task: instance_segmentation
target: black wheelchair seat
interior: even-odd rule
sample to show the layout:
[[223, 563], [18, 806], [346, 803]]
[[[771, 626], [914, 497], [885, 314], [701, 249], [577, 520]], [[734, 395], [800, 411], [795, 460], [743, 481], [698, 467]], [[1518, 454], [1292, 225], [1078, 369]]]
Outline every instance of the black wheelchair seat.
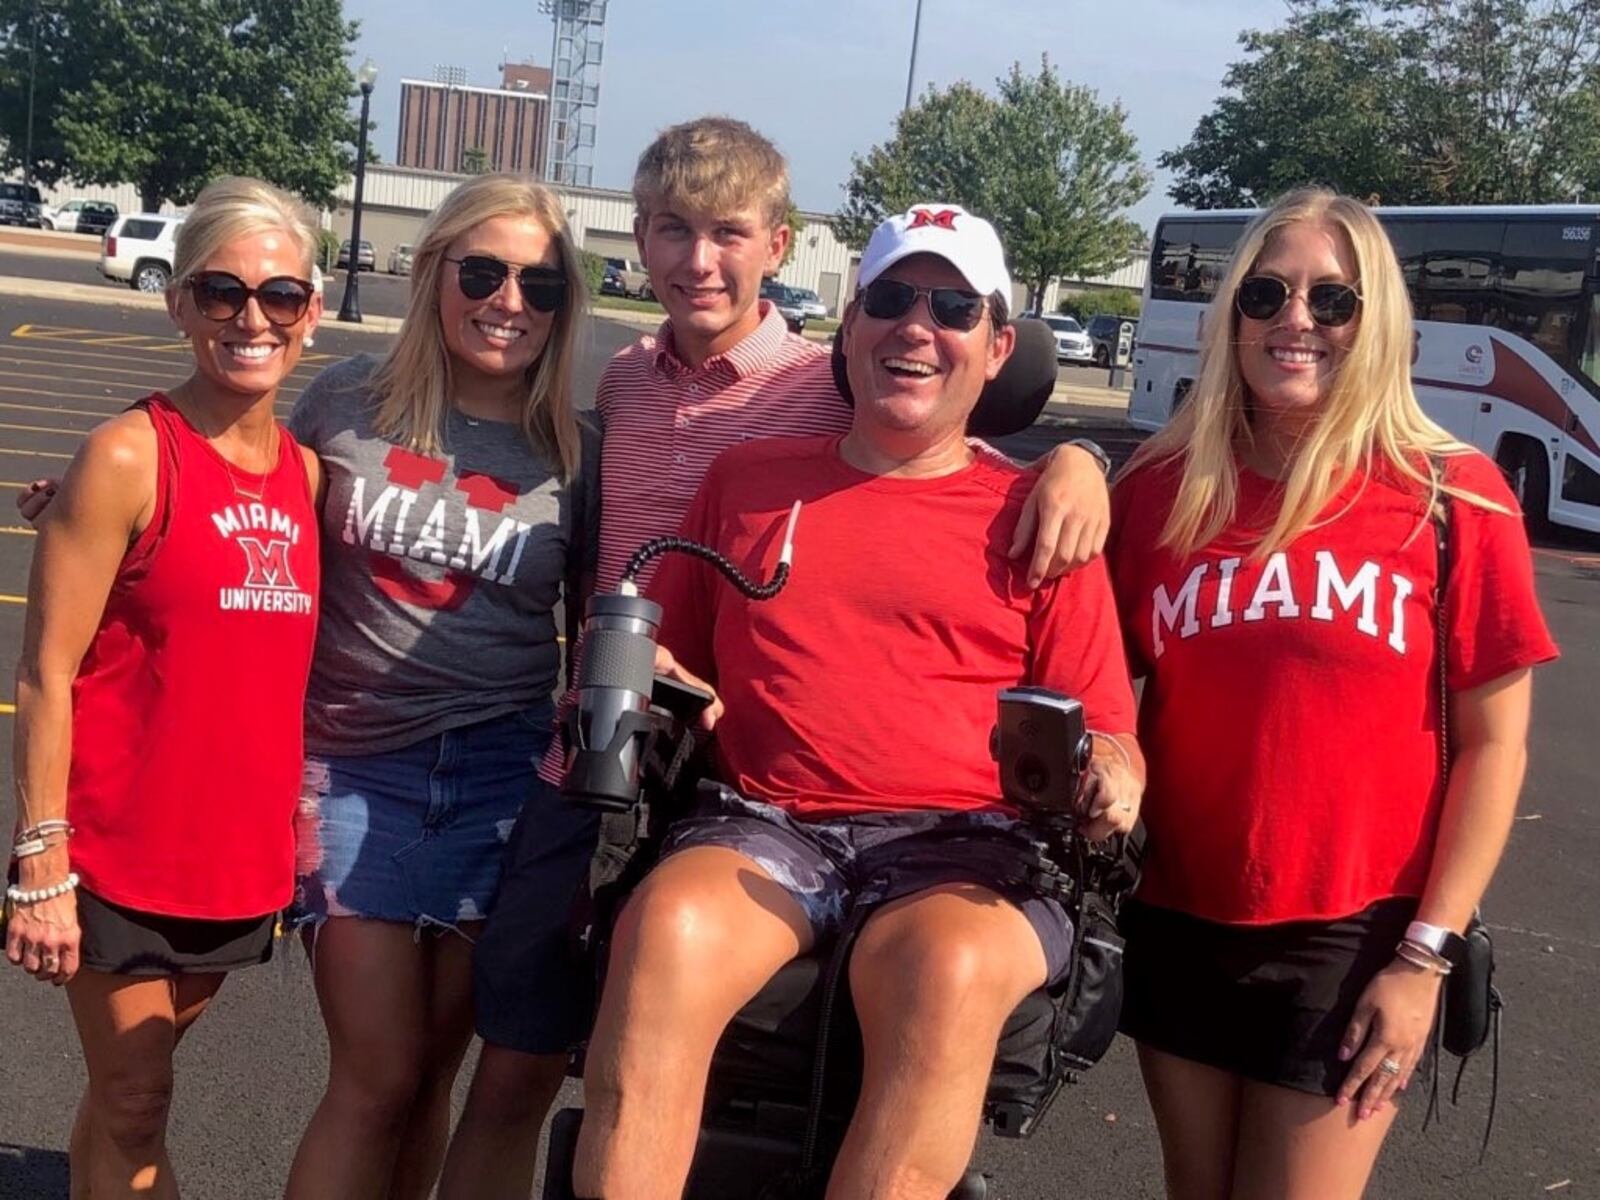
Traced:
[[[711, 1104], [756, 1094], [774, 1103], [806, 1106], [812, 1095], [817, 1047], [821, 1029], [831, 947], [820, 953], [791, 961], [733, 1018], [713, 1057]], [[1017, 1135], [1043, 1111], [1062, 1074], [1052, 1045], [1058, 1007], [1051, 994], [1042, 988], [1026, 997], [1007, 1021], [998, 1042], [987, 1100], [990, 1118], [998, 1133]], [[830, 1032], [830, 1070], [850, 1087], [827, 1089], [828, 1108], [844, 1108], [838, 1115], [847, 1117], [859, 1076], [859, 1036], [848, 1001], [843, 996], [833, 1011], [839, 1027]]]

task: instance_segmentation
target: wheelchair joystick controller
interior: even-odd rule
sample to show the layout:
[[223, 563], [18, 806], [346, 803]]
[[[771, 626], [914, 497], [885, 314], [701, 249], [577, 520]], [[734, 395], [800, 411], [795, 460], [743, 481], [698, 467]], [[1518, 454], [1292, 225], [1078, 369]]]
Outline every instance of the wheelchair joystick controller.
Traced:
[[787, 584], [793, 558], [794, 532], [800, 509], [798, 500], [792, 507], [779, 560], [771, 580], [764, 584], [751, 583], [731, 562], [709, 547], [678, 537], [653, 539], [638, 549], [626, 565], [617, 593], [592, 596], [585, 610], [576, 708], [568, 723], [568, 759], [561, 787], [563, 795], [580, 803], [610, 811], [630, 811], [639, 801], [645, 760], [653, 738], [675, 720], [687, 723], [711, 697], [677, 681], [658, 680], [654, 673], [657, 639], [663, 613], [659, 604], [638, 594], [636, 576], [651, 559], [668, 552], [689, 553], [714, 565], [741, 593], [754, 600], [771, 599]]

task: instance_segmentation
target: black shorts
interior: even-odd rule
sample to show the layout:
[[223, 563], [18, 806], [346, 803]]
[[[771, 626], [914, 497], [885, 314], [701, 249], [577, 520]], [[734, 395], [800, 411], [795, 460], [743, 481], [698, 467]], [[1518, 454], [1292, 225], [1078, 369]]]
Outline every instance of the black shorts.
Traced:
[[1131, 901], [1123, 907], [1120, 924], [1127, 940], [1121, 1031], [1144, 1045], [1258, 1081], [1325, 1096], [1335, 1096], [1350, 1067], [1338, 1057], [1339, 1045], [1362, 992], [1377, 972], [1390, 963], [1418, 904], [1413, 897], [1379, 901], [1353, 916], [1331, 921], [1310, 921], [1258, 926], [1226, 925]]
[[1046, 960], [1048, 984], [1066, 977], [1074, 941], [1071, 921], [1058, 900], [1041, 894], [1027, 878], [1034, 853], [1031, 840], [1016, 819], [1001, 813], [924, 810], [865, 814], [820, 820], [800, 820], [773, 805], [744, 798], [725, 786], [713, 792], [703, 790], [692, 813], [671, 826], [662, 849], [663, 857], [692, 847], [717, 846], [733, 849], [760, 865], [803, 909], [819, 943], [837, 934], [856, 906], [882, 904], [949, 883], [973, 883], [991, 890], [1020, 910], [1038, 937]]
[[588, 966], [579, 959], [570, 933], [574, 903], [585, 884], [599, 835], [598, 813], [566, 799], [557, 789], [536, 780], [506, 844], [497, 892], [473, 952], [475, 1030], [488, 1043], [530, 1054], [565, 1054], [585, 1035], [592, 1012], [592, 983]]
[[278, 913], [237, 920], [212, 920], [154, 914], [111, 903], [80, 887], [76, 894], [81, 937], [81, 966], [101, 973], [135, 976], [159, 976], [220, 973], [267, 962], [271, 958]]

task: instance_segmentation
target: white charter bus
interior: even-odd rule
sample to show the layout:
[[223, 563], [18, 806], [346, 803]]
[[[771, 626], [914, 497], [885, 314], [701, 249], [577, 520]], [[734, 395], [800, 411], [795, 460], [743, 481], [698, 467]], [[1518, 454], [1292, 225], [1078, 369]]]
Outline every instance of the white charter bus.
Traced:
[[[1413, 304], [1419, 334], [1412, 379], [1424, 410], [1458, 437], [1484, 451], [1506, 469], [1530, 522], [1600, 531], [1600, 206], [1375, 209], [1397, 252]], [[1198, 340], [1206, 309], [1226, 271], [1236, 241], [1255, 211], [1172, 213], [1158, 222], [1135, 355], [1130, 422], [1140, 429], [1158, 429], [1181, 404], [1198, 371]]]

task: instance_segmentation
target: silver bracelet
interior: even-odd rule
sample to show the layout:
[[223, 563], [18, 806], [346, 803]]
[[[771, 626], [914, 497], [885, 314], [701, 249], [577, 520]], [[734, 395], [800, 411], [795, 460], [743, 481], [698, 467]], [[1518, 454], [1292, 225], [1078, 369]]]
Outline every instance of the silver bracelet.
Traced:
[[14, 904], [23, 905], [31, 905], [58, 897], [76, 889], [81, 881], [77, 872], [70, 872], [64, 881], [39, 889], [26, 889], [13, 885], [6, 889], [6, 898]]

